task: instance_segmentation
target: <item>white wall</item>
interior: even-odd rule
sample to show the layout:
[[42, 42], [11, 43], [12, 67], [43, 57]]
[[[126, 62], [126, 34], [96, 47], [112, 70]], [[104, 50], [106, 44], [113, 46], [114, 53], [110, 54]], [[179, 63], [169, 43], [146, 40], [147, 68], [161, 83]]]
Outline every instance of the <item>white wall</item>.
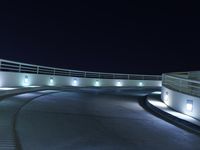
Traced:
[[[182, 92], [174, 91], [164, 86], [162, 86], [162, 93], [161, 97], [162, 99], [167, 105], [175, 110], [188, 115], [193, 117], [197, 119], [200, 119], [200, 98], [193, 96], [181, 93]], [[191, 100], [193, 104], [192, 111], [187, 110], [186, 106], [188, 99], [190, 102]], [[166, 96], [167, 94], [165, 93], [168, 93], [168, 96]]]
[[[104, 79], [83, 78], [74, 77], [56, 76], [47, 75], [35, 74], [25, 73], [5, 72], [0, 72], [0, 87], [20, 86], [43, 86], [47, 85], [56, 86], [73, 86], [75, 79], [77, 82], [77, 86], [95, 86], [95, 82], [98, 81], [100, 86], [117, 86], [117, 84], [121, 84], [121, 86], [139, 86], [141, 82], [143, 85], [144, 86], [161, 86], [161, 81], [147, 80], [132, 80]], [[50, 78], [53, 78], [53, 83], [50, 83]], [[29, 82], [25, 82], [25, 78], [27, 75], [27, 81]]]

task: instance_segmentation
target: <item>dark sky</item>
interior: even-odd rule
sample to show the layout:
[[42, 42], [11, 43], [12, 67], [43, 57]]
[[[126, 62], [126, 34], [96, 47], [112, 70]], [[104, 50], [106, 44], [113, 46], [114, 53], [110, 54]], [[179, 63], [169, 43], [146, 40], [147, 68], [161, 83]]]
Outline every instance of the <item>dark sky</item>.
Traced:
[[0, 23], [0, 58], [36, 64], [74, 69], [109, 72], [134, 73], [149, 74], [159, 74], [163, 72], [179, 71], [196, 70], [200, 69], [199, 53], [200, 47], [200, 19], [197, 4], [179, 3], [175, 1], [171, 4], [140, 1], [140, 3], [124, 0], [119, 2], [115, 1], [95, 1], [91, 2], [81, 1], [66, 2], [52, 1], [40, 1], [38, 2], [29, 0], [28, 2], [8, 2], [1, 4]]

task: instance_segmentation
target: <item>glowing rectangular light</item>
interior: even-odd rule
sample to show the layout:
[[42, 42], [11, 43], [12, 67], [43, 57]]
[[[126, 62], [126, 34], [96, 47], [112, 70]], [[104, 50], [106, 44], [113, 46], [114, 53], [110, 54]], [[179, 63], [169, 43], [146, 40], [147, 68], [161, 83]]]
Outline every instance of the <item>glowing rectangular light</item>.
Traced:
[[24, 77], [24, 81], [22, 81], [22, 85], [26, 87], [30, 85], [29, 77], [27, 75]]
[[122, 83], [119, 81], [118, 80], [116, 86], [122, 86]]
[[25, 76], [24, 82], [27, 83], [28, 83], [28, 76]]
[[53, 84], [54, 81], [53, 78], [50, 78], [50, 84]]
[[188, 111], [192, 111], [193, 109], [193, 101], [191, 100], [187, 100], [186, 104], [186, 108]]
[[98, 80], [95, 81], [95, 86], [100, 86], [100, 84]]
[[155, 94], [160, 95], [161, 93], [161, 91], [154, 91], [156, 92], [152, 92], [152, 94]]
[[74, 79], [73, 82], [73, 86], [78, 86], [78, 82], [77, 79]]
[[143, 83], [141, 82], [139, 82], [139, 86], [143, 86]]

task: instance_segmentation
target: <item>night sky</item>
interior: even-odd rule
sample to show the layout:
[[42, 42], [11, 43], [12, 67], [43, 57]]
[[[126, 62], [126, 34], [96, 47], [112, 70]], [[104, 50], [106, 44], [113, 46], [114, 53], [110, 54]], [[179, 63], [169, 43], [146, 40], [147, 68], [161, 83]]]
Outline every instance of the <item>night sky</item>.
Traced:
[[140, 3], [124, 0], [119, 2], [115, 1], [95, 1], [91, 2], [81, 1], [64, 2], [54, 1], [30, 1], [26, 2], [8, 2], [1, 4], [0, 23], [0, 58], [5, 59], [48, 66], [84, 70], [107, 72], [132, 73], [149, 74], [160, 74], [164, 72], [198, 70], [200, 70], [200, 56], [198, 53], [200, 50], [200, 19], [197, 4], [179, 3], [175, 2], [171, 4], [163, 3], [156, 3], [140, 1]]

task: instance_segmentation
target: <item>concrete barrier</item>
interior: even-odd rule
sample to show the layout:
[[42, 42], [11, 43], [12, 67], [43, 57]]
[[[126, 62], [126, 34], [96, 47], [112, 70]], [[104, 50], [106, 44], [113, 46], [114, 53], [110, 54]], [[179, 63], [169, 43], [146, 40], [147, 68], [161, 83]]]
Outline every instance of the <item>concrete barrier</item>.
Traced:
[[187, 94], [182, 93], [178, 91], [170, 89], [170, 88], [163, 86], [162, 87], [162, 93], [161, 97], [164, 102], [165, 103], [170, 107], [175, 110], [188, 115], [197, 119], [200, 120], [200, 98], [198, 97]]
[[24, 87], [35, 86], [75, 86], [79, 87], [94, 86], [98, 87], [103, 86], [120, 86], [118, 87], [125, 86], [161, 86], [161, 81], [157, 80], [136, 80], [116, 79], [107, 79], [89, 78], [75, 77], [61, 76], [49, 75], [35, 74], [27, 73], [7, 72], [0, 72], [0, 87], [11, 87], [20, 86]]

